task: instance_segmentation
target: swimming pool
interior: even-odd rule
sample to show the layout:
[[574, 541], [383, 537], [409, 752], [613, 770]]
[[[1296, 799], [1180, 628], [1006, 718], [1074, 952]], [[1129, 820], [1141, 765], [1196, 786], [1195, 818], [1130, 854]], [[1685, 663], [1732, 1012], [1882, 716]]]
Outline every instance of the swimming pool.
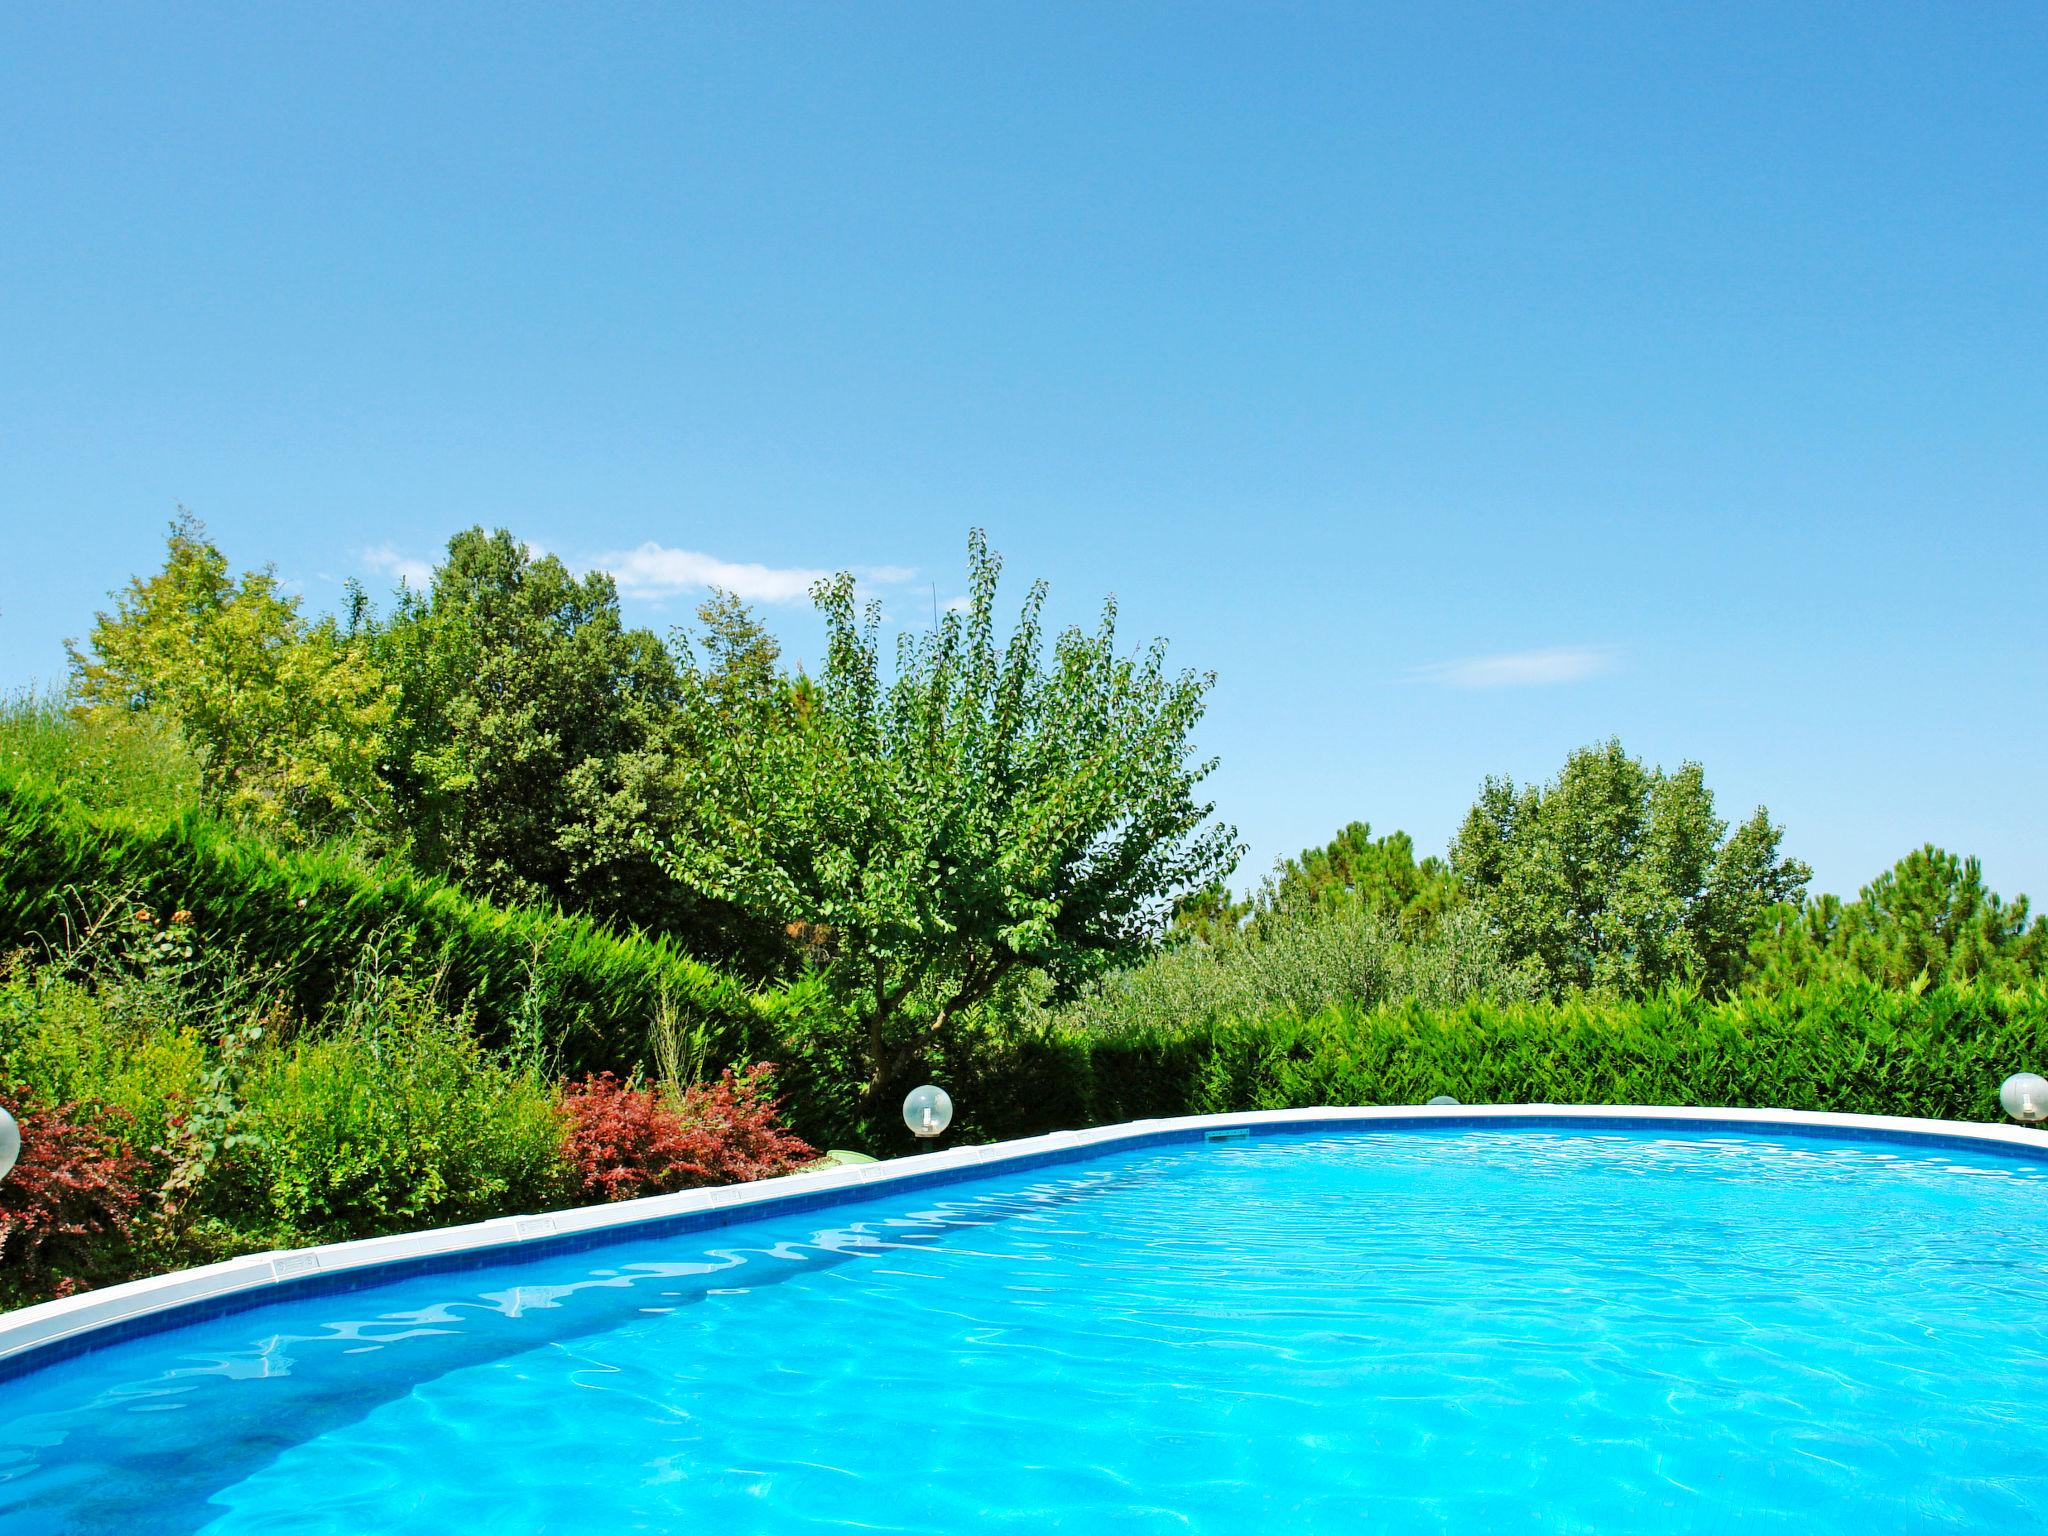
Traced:
[[810, 1209], [768, 1206], [724, 1226], [677, 1222], [392, 1273], [359, 1273], [241, 1298], [237, 1310], [5, 1367], [0, 1532], [783, 1532], [825, 1530], [1767, 1532], [2048, 1530], [2048, 1273], [2040, 1246], [2048, 1164], [2021, 1144], [1841, 1134], [1815, 1125], [1449, 1116], [1393, 1122], [1320, 1118], [1153, 1132], [927, 1185], [874, 1184]]

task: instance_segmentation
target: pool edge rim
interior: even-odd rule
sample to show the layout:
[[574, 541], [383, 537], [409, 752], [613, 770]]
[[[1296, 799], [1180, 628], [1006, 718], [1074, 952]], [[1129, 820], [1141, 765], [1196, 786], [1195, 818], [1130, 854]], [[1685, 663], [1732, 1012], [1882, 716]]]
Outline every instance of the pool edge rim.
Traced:
[[1548, 1128], [1581, 1124], [1637, 1129], [1662, 1125], [1832, 1135], [1855, 1139], [1956, 1146], [2048, 1158], [2048, 1135], [2008, 1124], [1810, 1111], [1674, 1106], [1515, 1104], [1304, 1108], [1146, 1119], [914, 1155], [873, 1164], [835, 1167], [762, 1181], [252, 1255], [139, 1279], [0, 1314], [0, 1378], [12, 1377], [119, 1339], [179, 1328], [207, 1314], [239, 1310], [340, 1279], [350, 1290], [425, 1267], [465, 1267], [486, 1256], [564, 1246], [563, 1240], [629, 1236], [633, 1229], [659, 1224], [689, 1229], [726, 1225], [756, 1214], [830, 1207], [888, 1191], [949, 1183], [991, 1172], [1063, 1162], [1121, 1145], [1194, 1141], [1216, 1131], [1376, 1125], [1387, 1128], [1464, 1127], [1533, 1122]]

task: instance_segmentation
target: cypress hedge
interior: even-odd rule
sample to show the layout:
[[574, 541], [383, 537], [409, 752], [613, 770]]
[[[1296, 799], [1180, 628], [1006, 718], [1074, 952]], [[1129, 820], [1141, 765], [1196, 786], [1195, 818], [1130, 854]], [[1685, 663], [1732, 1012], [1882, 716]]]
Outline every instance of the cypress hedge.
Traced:
[[780, 989], [763, 993], [682, 953], [664, 938], [626, 932], [551, 909], [497, 906], [394, 864], [367, 866], [332, 850], [284, 851], [195, 811], [157, 820], [94, 813], [29, 776], [0, 772], [0, 952], [43, 946], [61, 949], [90, 910], [112, 899], [136, 903], [161, 917], [182, 910], [205, 941], [236, 954], [241, 964], [270, 974], [304, 1016], [321, 1016], [372, 945], [398, 970], [438, 982], [451, 1003], [470, 1007], [487, 1038], [508, 1039], [522, 1016], [540, 1020], [544, 1042], [566, 1069], [614, 1068], [646, 1059], [647, 1029], [664, 1005], [685, 1028], [700, 1028], [713, 1063], [767, 1053], [801, 996]]
[[[1780, 1108], [1988, 1121], [2002, 1119], [1996, 1091], [2006, 1074], [2048, 1063], [2048, 987], [1945, 986], [1917, 991], [1838, 981], [1714, 1001], [1680, 988], [1637, 999], [1574, 998], [1505, 1004], [1476, 1000], [1446, 1009], [1399, 1004], [1371, 1011], [1334, 1007], [1307, 1018], [1281, 1017], [1190, 1032], [1069, 1040], [1065, 1051], [1041, 1053], [1055, 1078], [1084, 1074], [1087, 1118], [1095, 1123], [1190, 1113], [1344, 1105], [1414, 1105], [1443, 1093], [1467, 1103], [1565, 1103]], [[1031, 1088], [1004, 1082], [998, 1096], [1007, 1104], [1029, 1105]]]

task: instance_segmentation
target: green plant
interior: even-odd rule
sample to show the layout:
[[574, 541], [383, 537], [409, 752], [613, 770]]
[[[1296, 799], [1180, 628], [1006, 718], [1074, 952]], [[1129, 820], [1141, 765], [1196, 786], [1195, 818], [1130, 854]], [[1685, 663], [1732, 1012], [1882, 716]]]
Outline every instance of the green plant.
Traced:
[[1282, 861], [1261, 892], [1258, 908], [1259, 917], [1317, 907], [1334, 911], [1354, 906], [1374, 915], [1395, 919], [1406, 937], [1423, 932], [1461, 899], [1460, 889], [1445, 861], [1432, 855], [1416, 861], [1411, 837], [1399, 830], [1374, 839], [1369, 823], [1352, 822], [1324, 847], [1304, 850], [1299, 856]]
[[119, 810], [142, 816], [165, 817], [195, 808], [200, 803], [200, 764], [173, 723], [149, 714], [101, 711], [71, 712], [57, 696], [26, 691], [0, 702], [0, 770], [44, 785], [101, 810]]
[[827, 626], [827, 661], [815, 688], [732, 693], [687, 675], [686, 820], [649, 827], [650, 844], [681, 885], [773, 918], [831, 960], [830, 980], [859, 1024], [867, 1117], [879, 1121], [893, 1088], [943, 1046], [947, 1034], [1020, 972], [1037, 969], [1067, 987], [1146, 950], [1177, 893], [1206, 883], [1235, 861], [1235, 836], [1195, 794], [1214, 764], [1195, 759], [1190, 741], [1214, 678], [1167, 671], [1162, 643], [1134, 657], [1117, 654], [1113, 601], [1093, 634], [1068, 629], [1046, 650], [1040, 619], [1047, 589], [1035, 584], [1007, 641], [998, 639], [994, 606], [1000, 566], [979, 531], [972, 536], [966, 611], [946, 613], [929, 632], [901, 637], [892, 676], [884, 678], [877, 607], [858, 608], [851, 574], [820, 583], [813, 594]]
[[247, 571], [237, 580], [199, 522], [183, 509], [170, 529], [164, 570], [115, 593], [116, 608], [98, 615], [86, 647], [70, 646], [73, 699], [87, 716], [110, 722], [141, 714], [174, 726], [198, 757], [200, 790], [209, 805], [290, 838], [302, 839], [381, 824], [388, 802], [377, 768], [396, 695], [369, 660], [363, 640], [330, 617], [309, 621], [270, 569]]
[[1156, 1031], [1088, 1041], [1089, 1117], [1101, 1121], [1206, 1111], [1346, 1104], [1413, 1104], [1446, 1092], [1466, 1102], [1600, 1103], [1772, 1107], [1997, 1121], [1997, 1084], [2016, 1062], [2040, 1060], [2048, 1049], [2048, 987], [1943, 986], [1907, 993], [1855, 979], [1714, 1000], [1679, 986], [1634, 999], [1589, 996], [1507, 1003], [1475, 1000], [1436, 1009], [1413, 1001], [1372, 1009], [1347, 1006], [1173, 1032]]
[[1354, 903], [1316, 904], [1266, 913], [1243, 936], [1220, 943], [1188, 942], [1170, 946], [1142, 964], [1112, 975], [1061, 1010], [1062, 1021], [1102, 1038], [1201, 1030], [1280, 1015], [1303, 1017], [1333, 1006], [1374, 1007], [1401, 999], [1441, 1008], [1474, 996], [1508, 1001], [1530, 995], [1530, 977], [1507, 962], [1480, 914], [1470, 909], [1453, 910], [1419, 938], [1405, 938], [1396, 918]]
[[283, 995], [296, 1015], [320, 1018], [345, 991], [367, 945], [383, 950], [390, 968], [439, 987], [450, 1002], [471, 1009], [489, 1039], [507, 1041], [520, 1020], [546, 1019], [549, 1048], [569, 1070], [629, 1066], [646, 1058], [646, 1030], [663, 1003], [708, 1031], [717, 1060], [738, 1061], [770, 1054], [781, 1019], [815, 992], [773, 990], [758, 995], [733, 978], [686, 956], [665, 938], [614, 931], [588, 919], [539, 908], [495, 906], [395, 864], [369, 867], [345, 853], [319, 849], [286, 850], [197, 812], [161, 822], [117, 813], [96, 814], [38, 782], [0, 769], [0, 955], [16, 949], [70, 954], [86, 931], [129, 908], [150, 912], [156, 928], [183, 911], [217, 973], [228, 963]]
[[2008, 903], [1985, 885], [1977, 858], [1956, 856], [1930, 844], [1912, 852], [1864, 888], [1858, 900], [1848, 903], [1829, 895], [1772, 909], [1761, 922], [1751, 953], [1752, 972], [1762, 986], [1783, 986], [1831, 975], [1858, 975], [1896, 988], [1952, 980], [1981, 980], [2010, 986], [2048, 979], [2048, 919], [2032, 915], [2024, 894]]
[[306, 1036], [256, 1059], [243, 1082], [251, 1186], [261, 1192], [270, 1221], [297, 1240], [334, 1240], [392, 1230], [465, 1221], [550, 1204], [562, 1194], [562, 1126], [547, 1085], [498, 1059], [478, 1044], [462, 1019], [439, 1016], [423, 996], [396, 988], [380, 1017], [362, 1027], [329, 1036]]
[[1694, 762], [1669, 774], [1626, 755], [1617, 739], [1572, 752], [1556, 780], [1542, 786], [1489, 778], [1452, 844], [1451, 867], [1468, 898], [1480, 908], [1514, 962], [1525, 963], [1550, 991], [1593, 988], [1629, 994], [1688, 979], [1718, 993], [1730, 990], [1742, 980], [1758, 919], [1772, 904], [1799, 898], [1810, 872], [1802, 863], [1779, 855], [1782, 833], [1762, 806], [1731, 832]]

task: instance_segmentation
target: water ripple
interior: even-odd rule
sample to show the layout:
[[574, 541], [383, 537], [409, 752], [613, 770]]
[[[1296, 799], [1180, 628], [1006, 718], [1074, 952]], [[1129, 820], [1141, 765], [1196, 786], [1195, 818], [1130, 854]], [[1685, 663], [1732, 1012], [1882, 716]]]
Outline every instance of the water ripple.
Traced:
[[1022, 1175], [721, 1231], [273, 1306], [111, 1348], [12, 1383], [0, 1472], [0, 1532], [153, 1533], [824, 1531], [1439, 1532], [1972, 1532], [2048, 1530], [2048, 1417], [2038, 1412], [2048, 1280], [2039, 1246], [2048, 1177], [2036, 1164], [1808, 1138], [1485, 1130], [1296, 1136], [1121, 1154], [1047, 1176]]

